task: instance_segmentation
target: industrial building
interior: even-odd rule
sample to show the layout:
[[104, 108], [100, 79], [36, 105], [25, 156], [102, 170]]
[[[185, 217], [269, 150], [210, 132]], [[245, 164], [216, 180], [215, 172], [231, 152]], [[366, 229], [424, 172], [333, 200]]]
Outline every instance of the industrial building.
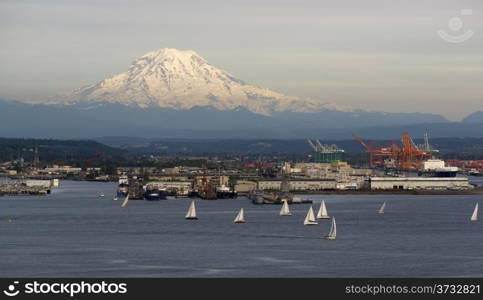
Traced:
[[[320, 179], [316, 180], [306, 179], [301, 179], [293, 180], [293, 179], [288, 181], [288, 184], [290, 191], [313, 191], [331, 189], [337, 189], [337, 183], [335, 179]], [[281, 190], [282, 180], [259, 180], [257, 184], [257, 190]]]
[[168, 190], [191, 190], [193, 185], [191, 181], [149, 181], [151, 182], [147, 183], [149, 185], [156, 186], [160, 188], [164, 188]]

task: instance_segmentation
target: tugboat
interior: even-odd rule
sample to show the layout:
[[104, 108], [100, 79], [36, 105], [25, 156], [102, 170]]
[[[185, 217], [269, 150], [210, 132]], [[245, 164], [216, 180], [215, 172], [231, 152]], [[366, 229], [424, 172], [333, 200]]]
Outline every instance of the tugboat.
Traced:
[[129, 180], [127, 175], [123, 175], [119, 177], [117, 193], [117, 197], [119, 198], [123, 198], [127, 196], [129, 192], [129, 188], [128, 190], [129, 184]]
[[166, 199], [167, 193], [166, 194], [166, 189], [159, 189], [158, 187], [154, 186], [150, 186], [148, 185], [144, 194], [144, 199], [148, 201], [157, 201], [162, 199]]
[[220, 199], [235, 198], [237, 197], [237, 192], [224, 185], [223, 185], [216, 187], [215, 192], [216, 190], [216, 198]]

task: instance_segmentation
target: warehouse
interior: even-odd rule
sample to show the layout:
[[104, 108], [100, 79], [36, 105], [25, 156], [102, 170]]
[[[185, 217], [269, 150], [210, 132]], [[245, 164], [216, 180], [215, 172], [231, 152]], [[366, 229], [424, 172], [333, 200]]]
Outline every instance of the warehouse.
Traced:
[[468, 178], [462, 177], [445, 178], [433, 177], [370, 177], [370, 187], [374, 190], [412, 190], [435, 190], [458, 189], [470, 189], [474, 187], [468, 182]]
[[[305, 191], [309, 190], [313, 191], [320, 190], [332, 189], [336, 189], [337, 183], [335, 179], [322, 179], [316, 180], [301, 179], [297, 180], [289, 180], [289, 189], [292, 191]], [[258, 183], [258, 190], [281, 190], [282, 181], [280, 180], [259, 180]]]

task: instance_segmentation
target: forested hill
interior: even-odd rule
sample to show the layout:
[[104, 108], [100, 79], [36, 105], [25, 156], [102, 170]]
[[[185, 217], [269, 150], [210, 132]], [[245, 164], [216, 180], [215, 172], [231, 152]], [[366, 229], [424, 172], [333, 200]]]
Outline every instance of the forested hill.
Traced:
[[37, 148], [40, 160], [44, 162], [67, 161], [93, 159], [98, 160], [102, 159], [119, 157], [125, 154], [125, 150], [111, 147], [92, 140], [66, 140], [44, 139], [1, 138], [0, 139], [0, 161], [3, 162], [23, 158], [26, 162], [30, 162], [34, 159], [35, 148]]

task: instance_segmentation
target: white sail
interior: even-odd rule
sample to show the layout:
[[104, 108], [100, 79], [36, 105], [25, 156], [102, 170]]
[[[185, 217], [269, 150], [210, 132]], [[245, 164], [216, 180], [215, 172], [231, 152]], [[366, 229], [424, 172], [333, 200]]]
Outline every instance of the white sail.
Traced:
[[475, 206], [473, 213], [470, 219], [472, 221], [477, 221], [478, 217], [478, 202]]
[[378, 211], [379, 214], [384, 214], [384, 211], [386, 206], [386, 202], [384, 202]]
[[287, 199], [283, 199], [283, 203], [282, 207], [280, 211], [280, 215], [283, 216], [290, 216], [293, 214], [290, 211]]
[[336, 224], [335, 217], [333, 217], [332, 220], [331, 228], [329, 234], [324, 238], [331, 240], [335, 240], [336, 238]]
[[191, 203], [191, 204], [185, 217], [187, 219], [197, 219], [195, 204], [195, 203], [194, 199]]
[[318, 209], [317, 219], [326, 219], [331, 218], [328, 215], [326, 205], [324, 200], [322, 200], [319, 210]]
[[311, 205], [308, 211], [304, 221], [304, 225], [316, 225], [318, 224], [315, 219], [314, 212], [312, 207]]
[[234, 223], [245, 223], [244, 210], [242, 207], [234, 220]]
[[128, 203], [129, 199], [129, 195], [127, 195], [124, 200], [121, 206], [121, 207], [125, 207]]

